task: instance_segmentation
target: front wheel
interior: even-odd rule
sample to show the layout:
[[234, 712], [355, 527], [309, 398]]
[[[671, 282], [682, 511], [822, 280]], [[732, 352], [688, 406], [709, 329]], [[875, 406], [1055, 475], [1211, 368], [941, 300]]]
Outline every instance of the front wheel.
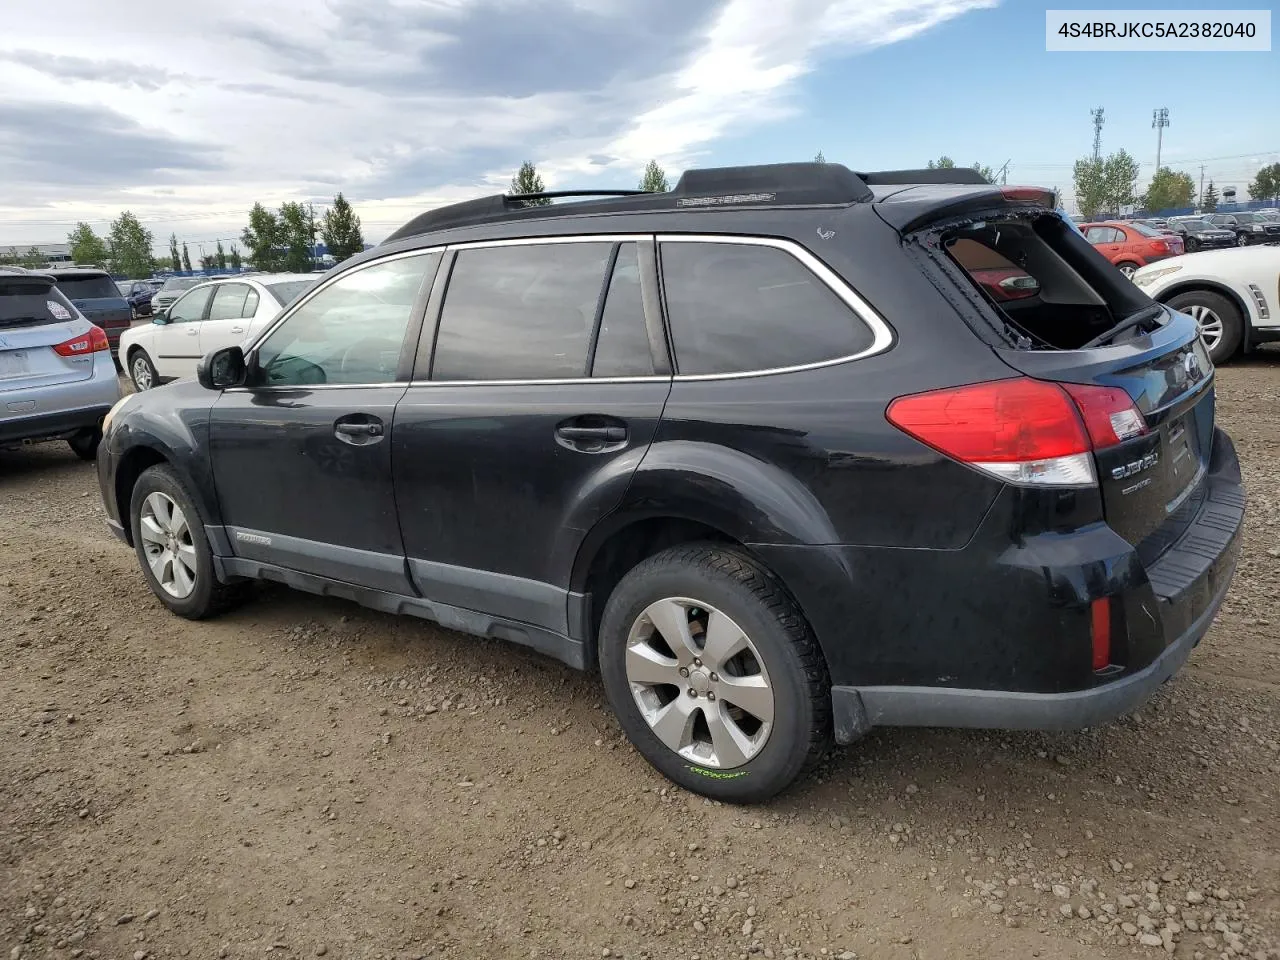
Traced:
[[750, 557], [733, 548], [715, 544], [694, 544], [670, 548], [642, 562], [622, 579], [608, 599], [600, 629], [599, 660], [607, 696], [623, 730], [642, 755], [663, 774], [681, 787], [722, 801], [748, 803], [768, 800], [819, 762], [829, 745], [831, 725], [830, 682], [826, 664], [807, 622], [779, 581]]
[[1249, 242], [1248, 237], [1244, 234], [1237, 235], [1236, 245], [1239, 247], [1244, 247], [1248, 246]]
[[1185, 242], [1185, 250], [1189, 253], [1198, 251], [1200, 247], [1200, 242], [1193, 237], [1188, 237]]
[[1196, 320], [1202, 340], [1215, 365], [1225, 363], [1237, 352], [1243, 339], [1244, 320], [1237, 306], [1222, 295], [1204, 290], [1195, 290], [1173, 296], [1167, 303], [1169, 307], [1188, 314]]
[[174, 613], [189, 619], [202, 619], [223, 612], [242, 598], [243, 583], [225, 584], [218, 581], [214, 570], [212, 552], [205, 534], [203, 519], [193, 497], [167, 463], [147, 468], [138, 478], [131, 496], [129, 517], [135, 550], [145, 578], [157, 598]]
[[1125, 261], [1117, 264], [1117, 266], [1121, 273], [1127, 278], [1132, 278], [1133, 274], [1139, 269], [1139, 265], [1134, 262]]
[[151, 389], [159, 384], [159, 375], [145, 350], [137, 349], [131, 355], [129, 361], [129, 369], [130, 377], [139, 392]]

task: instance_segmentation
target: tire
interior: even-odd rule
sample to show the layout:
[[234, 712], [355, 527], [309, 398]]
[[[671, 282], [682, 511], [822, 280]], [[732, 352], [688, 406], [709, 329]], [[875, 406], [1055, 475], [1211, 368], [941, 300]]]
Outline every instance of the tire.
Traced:
[[[241, 583], [223, 584], [216, 579], [210, 546], [204, 532], [204, 518], [193, 498], [168, 464], [158, 464], [147, 469], [139, 477], [131, 493], [129, 518], [136, 554], [144, 576], [155, 595], [169, 610], [187, 619], [197, 620], [215, 616], [238, 604], [244, 597], [247, 584]], [[163, 536], [174, 532], [174, 539], [168, 543], [177, 545], [182, 569], [189, 572], [190, 587], [184, 593], [185, 580], [178, 570], [179, 562], [175, 559], [169, 563], [169, 582], [176, 590], [166, 586], [157, 575], [148, 552], [159, 544], [157, 528]], [[183, 522], [179, 524], [174, 514], [169, 513], [170, 527], [165, 529], [165, 517], [156, 509], [166, 501], [180, 511]], [[148, 531], [143, 532], [144, 515], [160, 524], [148, 524]]]
[[1187, 237], [1185, 241], [1185, 252], [1190, 253], [1198, 251], [1200, 247], [1200, 242], [1193, 237]]
[[[757, 803], [771, 798], [813, 768], [829, 748], [831, 733], [831, 687], [827, 666], [811, 630], [794, 601], [772, 574], [738, 549], [709, 543], [676, 546], [645, 560], [624, 576], [607, 600], [599, 636], [599, 661], [607, 697], [626, 735], [644, 757], [668, 779], [690, 791], [731, 803]], [[713, 631], [721, 638], [741, 636], [737, 646], [746, 650], [725, 660], [716, 659], [708, 641]], [[676, 647], [665, 644], [665, 635], [685, 628], [702, 639], [673, 657]], [[655, 724], [666, 727], [667, 739], [686, 744], [677, 751], [655, 732]], [[739, 698], [761, 712], [754, 715], [736, 704]], [[712, 721], [722, 739], [710, 741]], [[677, 624], [662, 633], [657, 623]]]
[[68, 443], [73, 452], [82, 460], [87, 461], [95, 460], [98, 447], [102, 437], [101, 427], [92, 427], [83, 429], [68, 439]]
[[1196, 290], [1178, 294], [1166, 302], [1169, 307], [1190, 314], [1201, 325], [1202, 335], [1211, 358], [1215, 365], [1223, 364], [1232, 358], [1240, 348], [1244, 331], [1244, 320], [1237, 306], [1230, 300], [1220, 294], [1205, 290]]
[[1139, 269], [1140, 265], [1135, 262], [1129, 261], [1123, 261], [1116, 264], [1117, 268], [1128, 278], [1131, 278], [1134, 272]]
[[140, 392], [152, 389], [159, 385], [159, 374], [145, 349], [137, 348], [129, 354], [129, 375], [136, 389]]
[[1242, 233], [1237, 235], [1236, 245], [1239, 247], [1245, 247], [1249, 245], [1248, 236]]

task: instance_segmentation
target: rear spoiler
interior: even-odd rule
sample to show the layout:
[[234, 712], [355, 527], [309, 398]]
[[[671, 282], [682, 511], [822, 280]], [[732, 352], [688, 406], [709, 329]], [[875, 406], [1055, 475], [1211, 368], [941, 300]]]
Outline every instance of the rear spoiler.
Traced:
[[968, 185], [990, 185], [990, 181], [975, 169], [969, 168], [927, 168], [868, 172], [856, 174], [868, 185], [956, 184]]
[[991, 210], [1041, 208], [1051, 211], [1057, 206], [1054, 191], [1040, 187], [1009, 187], [989, 184], [985, 181], [969, 186], [948, 181], [934, 185], [919, 185], [898, 191], [876, 202], [875, 208], [883, 220], [903, 234], [912, 233], [931, 224]]

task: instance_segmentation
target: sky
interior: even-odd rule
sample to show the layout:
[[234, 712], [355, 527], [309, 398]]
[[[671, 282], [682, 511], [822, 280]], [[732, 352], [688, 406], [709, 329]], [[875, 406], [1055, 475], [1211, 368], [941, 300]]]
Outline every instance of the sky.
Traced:
[[[687, 168], [810, 159], [818, 151], [855, 169], [918, 167], [941, 155], [1007, 169], [1008, 181], [1071, 189], [1071, 164], [1092, 148], [1091, 108], [1104, 107], [1103, 152], [1125, 148], [1139, 160], [1143, 184], [1155, 169], [1154, 108], [1169, 108], [1162, 164], [1242, 189], [1259, 165], [1280, 161], [1280, 53], [1046, 53], [1044, 2], [979, 0], [222, 0], [208, 5], [164, 0], [60, 0], [56, 16], [39, 3], [10, 5], [0, 37], [0, 245], [62, 242], [78, 220], [102, 231], [122, 209], [134, 212], [165, 249], [169, 233], [196, 246], [238, 236], [253, 202], [313, 201], [320, 208], [341, 190], [363, 218], [366, 240], [374, 242], [430, 206], [502, 191], [521, 161], [534, 161], [550, 189], [633, 187], [649, 158], [663, 165], [672, 181]], [[1197, 0], [1197, 9], [1240, 7]], [[1169, 6], [1130, 0], [1129, 8]]]

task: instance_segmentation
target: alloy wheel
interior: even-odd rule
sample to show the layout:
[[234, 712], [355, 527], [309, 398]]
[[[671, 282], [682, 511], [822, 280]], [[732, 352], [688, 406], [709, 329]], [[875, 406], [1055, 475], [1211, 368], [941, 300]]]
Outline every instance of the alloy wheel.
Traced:
[[1222, 338], [1224, 331], [1223, 322], [1216, 312], [1204, 305], [1193, 305], [1186, 308], [1185, 312], [1194, 318], [1197, 322], [1201, 338], [1206, 348], [1211, 351], [1216, 347]]
[[163, 590], [173, 598], [181, 600], [189, 596], [195, 588], [197, 567], [196, 552], [188, 522], [182, 510], [174, 500], [165, 493], [154, 491], [143, 500], [140, 517], [140, 531], [146, 558], [153, 575]]
[[729, 769], [745, 765], [763, 750], [773, 726], [776, 699], [758, 649], [742, 629], [723, 612], [699, 600], [675, 597], [659, 600], [645, 608], [629, 631], [625, 656], [625, 671], [634, 700], [644, 720], [662, 743], [683, 758], [708, 767]]
[[1122, 274], [1127, 278], [1132, 278], [1137, 269], [1138, 268], [1131, 264], [1125, 264], [1119, 267]]
[[132, 362], [131, 372], [134, 382], [138, 389], [142, 391], [148, 390], [153, 386], [150, 366], [145, 357], [138, 355]]

